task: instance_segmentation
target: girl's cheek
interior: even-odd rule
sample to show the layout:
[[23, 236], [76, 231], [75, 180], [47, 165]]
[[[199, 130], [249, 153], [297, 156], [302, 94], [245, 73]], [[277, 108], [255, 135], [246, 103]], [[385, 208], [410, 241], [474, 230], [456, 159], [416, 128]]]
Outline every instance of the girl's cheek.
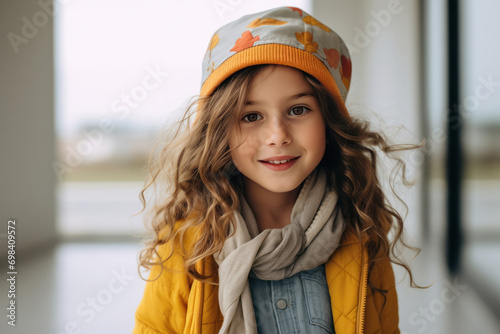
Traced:
[[232, 151], [234, 149], [241, 144], [242, 140], [241, 132], [239, 131], [233, 131], [230, 133], [229, 142], [229, 146]]
[[256, 152], [255, 146], [253, 145], [248, 145], [245, 143], [240, 147], [242, 148], [241, 151], [242, 156], [246, 158], [251, 159], [253, 158]]

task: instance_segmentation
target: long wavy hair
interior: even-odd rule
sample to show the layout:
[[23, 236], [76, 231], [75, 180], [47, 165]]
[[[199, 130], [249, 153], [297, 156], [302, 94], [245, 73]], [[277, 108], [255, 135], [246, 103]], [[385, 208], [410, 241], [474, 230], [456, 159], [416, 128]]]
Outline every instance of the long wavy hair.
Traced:
[[[237, 121], [237, 110], [243, 108], [251, 81], [264, 67], [278, 65], [256, 65], [240, 70], [224, 81], [210, 96], [198, 98], [192, 102], [175, 128], [159, 137], [150, 157], [149, 164], [150, 175], [139, 195], [145, 211], [147, 205], [144, 193], [153, 185], [156, 190], [156, 196], [145, 220], [153, 235], [139, 255], [139, 271], [161, 265], [170, 258], [174, 250], [160, 258], [157, 247], [170, 242], [179, 234], [186, 272], [193, 279], [212, 284], [217, 284], [216, 280], [197, 271], [195, 263], [220, 251], [231, 230], [232, 218], [239, 205], [238, 194], [242, 189], [242, 178], [231, 161], [228, 141], [231, 130]], [[423, 145], [405, 144], [391, 145], [383, 133], [372, 131], [369, 122], [347, 117], [341, 113], [331, 94], [313, 77], [304, 73], [320, 106], [326, 128], [326, 148], [324, 156], [318, 167], [327, 171], [329, 185], [335, 189], [346, 224], [346, 232], [356, 233], [361, 243], [365, 238], [370, 260], [369, 272], [377, 261], [389, 257], [392, 262], [405, 268], [409, 272], [411, 287], [423, 288], [414, 283], [410, 267], [395, 252], [396, 243], [400, 241], [405, 246], [419, 253], [419, 248], [410, 246], [403, 241], [404, 219], [389, 203], [380, 183], [378, 172], [379, 156], [383, 153], [395, 163], [388, 182], [397, 199], [404, 203], [394, 191], [396, 180], [408, 185], [405, 162], [394, 153], [419, 148]], [[193, 226], [199, 229], [198, 238], [188, 251], [183, 242], [185, 233]], [[392, 229], [394, 236], [390, 241], [388, 235]], [[387, 291], [377, 289], [370, 284], [371, 288], [383, 293]], [[183, 222], [179, 228], [175, 228], [176, 222]]]

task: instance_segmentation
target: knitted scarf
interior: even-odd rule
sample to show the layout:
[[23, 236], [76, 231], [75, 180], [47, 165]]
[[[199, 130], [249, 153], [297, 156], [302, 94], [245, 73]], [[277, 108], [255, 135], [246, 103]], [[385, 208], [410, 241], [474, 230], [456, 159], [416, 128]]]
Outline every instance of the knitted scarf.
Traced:
[[235, 234], [226, 240], [222, 250], [213, 256], [219, 267], [219, 304], [224, 320], [219, 334], [226, 333], [238, 333], [257, 334], [257, 325], [248, 278], [249, 274], [264, 280], [281, 280], [290, 277], [299, 272], [312, 269], [326, 262], [339, 245], [345, 224], [337, 204], [338, 197], [334, 191], [327, 191], [325, 172], [314, 172], [307, 177], [292, 210], [291, 223], [280, 229], [267, 229], [259, 233], [258, 227], [252, 211], [242, 194], [240, 197], [240, 210], [235, 212], [234, 218], [236, 229]]

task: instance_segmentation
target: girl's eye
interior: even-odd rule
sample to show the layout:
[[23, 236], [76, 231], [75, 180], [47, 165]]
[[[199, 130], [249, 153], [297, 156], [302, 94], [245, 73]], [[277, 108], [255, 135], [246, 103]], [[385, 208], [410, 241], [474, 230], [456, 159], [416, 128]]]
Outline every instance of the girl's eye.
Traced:
[[243, 117], [243, 120], [247, 122], [254, 122], [260, 119], [261, 117], [261, 116], [255, 113], [249, 113]]
[[290, 109], [290, 114], [297, 116], [299, 116], [308, 112], [310, 109], [304, 106], [297, 106]]

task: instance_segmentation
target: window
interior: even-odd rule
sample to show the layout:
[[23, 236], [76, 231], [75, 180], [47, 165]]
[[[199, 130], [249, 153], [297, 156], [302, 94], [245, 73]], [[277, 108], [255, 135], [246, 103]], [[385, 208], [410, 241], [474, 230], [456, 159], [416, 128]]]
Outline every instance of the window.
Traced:
[[[159, 128], [186, 104], [190, 97], [198, 93], [201, 77], [201, 62], [212, 33], [220, 26], [245, 14], [283, 5], [283, 1], [248, 1], [224, 0], [202, 1], [153, 1], [145, 3], [111, 0], [56, 3], [58, 13], [55, 17], [56, 69], [56, 109], [58, 144], [59, 153], [56, 166], [59, 180], [59, 232], [66, 236], [104, 234], [108, 235], [141, 233], [143, 224], [139, 217], [129, 217], [142, 209], [138, 196], [146, 176], [146, 161]], [[307, 0], [286, 3], [310, 11], [311, 6]]]

